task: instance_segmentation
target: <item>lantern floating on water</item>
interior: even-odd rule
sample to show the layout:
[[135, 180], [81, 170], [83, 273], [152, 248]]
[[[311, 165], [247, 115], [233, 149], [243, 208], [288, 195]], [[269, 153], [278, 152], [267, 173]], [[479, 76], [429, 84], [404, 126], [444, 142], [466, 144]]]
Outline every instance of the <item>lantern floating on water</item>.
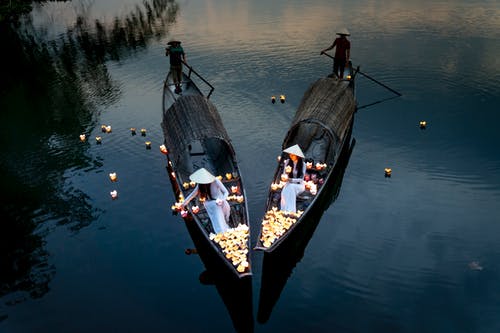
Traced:
[[384, 169], [385, 175], [385, 177], [391, 177], [392, 171], [392, 169], [390, 168], [386, 168]]
[[200, 210], [199, 206], [196, 205], [191, 208], [193, 209], [191, 209], [194, 214], [197, 214]]
[[271, 97], [271, 101], [274, 105], [276, 101], [276, 97], [274, 96]]
[[160, 146], [160, 151], [164, 154], [168, 154], [168, 150], [164, 144]]
[[96, 142], [97, 144], [101, 144], [102, 142], [102, 138], [100, 136], [96, 136]]
[[151, 142], [150, 141], [146, 141], [145, 143], [146, 149], [151, 149]]
[[101, 131], [105, 133], [106, 131], [106, 125], [101, 125]]
[[109, 176], [110, 180], [114, 182], [117, 181], [117, 174], [115, 173], [110, 173]]
[[136, 128], [130, 128], [131, 134], [132, 135], [136, 135]]
[[112, 131], [112, 127], [109, 125], [105, 127], [105, 132], [107, 133], [111, 133]]
[[111, 191], [110, 194], [112, 199], [116, 199], [118, 195], [117, 191], [115, 190]]
[[80, 137], [80, 139], [83, 143], [86, 139], [86, 135], [85, 134], [81, 134]]
[[426, 127], [426, 121], [420, 121], [419, 125], [420, 129], [425, 129]]
[[280, 101], [281, 103], [285, 103], [285, 95], [280, 95]]
[[141, 134], [142, 136], [146, 136], [146, 129], [144, 128], [141, 129]]

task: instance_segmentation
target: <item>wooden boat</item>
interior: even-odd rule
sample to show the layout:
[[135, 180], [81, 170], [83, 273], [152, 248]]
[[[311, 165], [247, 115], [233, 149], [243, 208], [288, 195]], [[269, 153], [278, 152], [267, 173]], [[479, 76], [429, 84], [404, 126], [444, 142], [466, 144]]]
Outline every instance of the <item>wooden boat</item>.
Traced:
[[269, 191], [266, 207], [266, 212], [262, 220], [261, 226], [255, 249], [270, 252], [276, 249], [310, 213], [316, 209], [315, 204], [318, 198], [332, 180], [332, 175], [343, 147], [348, 143], [353, 122], [356, 105], [354, 94], [354, 81], [356, 72], [352, 73], [352, 68], [350, 65], [350, 74], [344, 80], [333, 77], [322, 78], [313, 83], [305, 93], [293, 119], [282, 145], [283, 149], [298, 144], [304, 153], [307, 169], [304, 179], [306, 190], [297, 196], [297, 212], [286, 212], [280, 210], [281, 190], [285, 184], [280, 177], [284, 173], [283, 160], [288, 157], [283, 153], [278, 158], [278, 164]]
[[[209, 95], [205, 96], [192, 79], [196, 77], [207, 83], [203, 78], [190, 67], [188, 74], [183, 73], [182, 94], [175, 94], [170, 72], [164, 82], [162, 127], [164, 134], [164, 146], [160, 148], [165, 153], [167, 160], [167, 169], [177, 201], [172, 207], [174, 213], [180, 213], [185, 220], [193, 220], [201, 231], [211, 248], [225, 265], [230, 270], [240, 278], [251, 275], [251, 270], [249, 250], [250, 234], [248, 211], [243, 183], [233, 147], [216, 108], [209, 100]], [[209, 217], [202, 202], [197, 198], [191, 201], [187, 206], [185, 211], [180, 205], [196, 185], [188, 179], [192, 173], [203, 167], [219, 178], [229, 191], [228, 201], [231, 209], [228, 231], [220, 234], [215, 234]]]
[[[287, 282], [298, 262], [303, 258], [305, 250], [317, 227], [324, 213], [339, 195], [344, 175], [346, 169], [355, 144], [355, 139], [352, 139], [351, 143], [343, 148], [332, 175], [332, 180], [316, 199], [314, 211], [310, 212], [302, 223], [298, 224], [294, 230], [280, 246], [272, 252], [265, 252], [262, 267], [261, 282], [257, 317], [257, 321], [262, 324], [268, 321], [274, 307], [277, 303]], [[351, 136], [352, 127], [347, 134]]]

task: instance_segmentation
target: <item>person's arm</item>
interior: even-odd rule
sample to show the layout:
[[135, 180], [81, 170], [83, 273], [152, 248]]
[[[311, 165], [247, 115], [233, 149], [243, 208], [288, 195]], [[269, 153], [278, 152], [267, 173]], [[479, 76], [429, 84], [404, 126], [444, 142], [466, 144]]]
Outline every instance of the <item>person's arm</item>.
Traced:
[[320, 53], [321, 54], [325, 53], [325, 52], [334, 48], [336, 44], [336, 40], [327, 48], [322, 50]]
[[185, 198], [183, 203], [182, 204], [183, 207], [187, 206], [187, 205], [195, 196], [199, 194], [199, 189], [198, 185], [196, 185], [192, 192]]
[[229, 195], [229, 193], [228, 191], [221, 181], [217, 178], [215, 180], [218, 187], [223, 195], [223, 199], [226, 200]]

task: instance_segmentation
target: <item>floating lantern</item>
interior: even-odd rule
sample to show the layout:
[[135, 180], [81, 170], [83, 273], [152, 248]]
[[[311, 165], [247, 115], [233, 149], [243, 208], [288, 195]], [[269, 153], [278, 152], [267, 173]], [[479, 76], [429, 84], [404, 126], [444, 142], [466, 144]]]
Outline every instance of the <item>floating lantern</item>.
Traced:
[[97, 144], [101, 144], [102, 142], [102, 138], [100, 136], [96, 136], [96, 142]]
[[183, 188], [186, 189], [188, 189], [190, 185], [188, 182], [184, 182], [183, 184]]
[[237, 193], [238, 191], [238, 186], [231, 186], [231, 192], [233, 193]]
[[105, 132], [107, 133], [111, 133], [112, 131], [112, 127], [109, 125], [105, 127]]
[[164, 154], [168, 154], [168, 150], [164, 144], [160, 146], [160, 151]]
[[194, 214], [197, 214], [200, 210], [199, 206], [196, 205], [191, 208], [193, 209], [191, 209]]
[[285, 95], [280, 95], [280, 101], [281, 103], [285, 103]]
[[151, 142], [150, 141], [146, 141], [145, 143], [146, 149], [151, 149]]
[[105, 133], [106, 131], [106, 125], [101, 125], [101, 131]]
[[271, 101], [274, 105], [276, 101], [276, 97], [274, 96], [271, 97]]
[[112, 199], [116, 199], [118, 195], [117, 191], [115, 190], [111, 191], [110, 194]]
[[420, 129], [425, 129], [426, 127], [426, 121], [420, 121], [419, 125]]
[[117, 181], [117, 174], [115, 173], [110, 173], [109, 176], [110, 180], [113, 182]]
[[131, 134], [132, 135], [136, 135], [136, 128], [132, 128], [134, 127], [130, 128]]
[[141, 134], [142, 136], [146, 136], [146, 129], [144, 128], [141, 129]]
[[385, 177], [390, 177], [392, 173], [392, 169], [390, 168], [386, 168], [384, 169], [385, 175]]
[[86, 139], [86, 135], [85, 134], [81, 134], [80, 137], [80, 139], [83, 143]]
[[229, 180], [233, 179], [232, 178], [232, 173], [226, 173], [226, 178]]

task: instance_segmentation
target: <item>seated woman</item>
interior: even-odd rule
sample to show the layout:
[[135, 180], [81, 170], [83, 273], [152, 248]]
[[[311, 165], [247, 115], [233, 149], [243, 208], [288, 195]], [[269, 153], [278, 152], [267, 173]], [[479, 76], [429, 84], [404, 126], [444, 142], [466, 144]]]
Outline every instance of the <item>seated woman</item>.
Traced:
[[296, 212], [296, 195], [305, 190], [304, 177], [306, 170], [306, 165], [304, 161], [304, 155], [300, 147], [297, 144], [284, 150], [284, 152], [289, 154], [289, 159], [284, 160], [284, 174], [282, 175], [282, 179], [287, 179], [287, 182], [283, 188], [281, 194], [281, 211]]
[[193, 199], [198, 195], [203, 203], [212, 223], [215, 233], [221, 233], [226, 231], [229, 227], [227, 223], [229, 221], [230, 211], [230, 207], [227, 198], [229, 193], [221, 181], [204, 168], [200, 168], [188, 177], [197, 184], [194, 189], [185, 199], [182, 205], [184, 207]]

